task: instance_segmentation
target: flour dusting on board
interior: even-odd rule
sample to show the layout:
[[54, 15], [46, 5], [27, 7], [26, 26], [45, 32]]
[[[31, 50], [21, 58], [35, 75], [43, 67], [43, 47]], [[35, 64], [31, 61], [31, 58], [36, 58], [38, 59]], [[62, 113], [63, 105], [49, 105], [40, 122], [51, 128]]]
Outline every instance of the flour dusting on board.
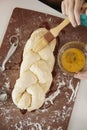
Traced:
[[[67, 98], [67, 102], [61, 109], [60, 111], [60, 109], [56, 109], [53, 111], [51, 111], [51, 114], [48, 114], [48, 121], [51, 123], [60, 122], [60, 121], [64, 122], [67, 118], [68, 117], [70, 116], [72, 109], [72, 107], [67, 107], [67, 103], [68, 104], [73, 101], [75, 100], [76, 94], [78, 89], [79, 83], [77, 83], [77, 85], [75, 89], [74, 88], [73, 83], [72, 85], [73, 79], [72, 77], [70, 80], [64, 80], [66, 79], [66, 75], [64, 74], [62, 75], [65, 75], [64, 78], [63, 77], [61, 81], [61, 77], [60, 75], [56, 75], [55, 82], [56, 82], [56, 86], [57, 86], [56, 90], [47, 97], [44, 104], [44, 105], [45, 106], [40, 109], [36, 110], [36, 113], [35, 122], [33, 121], [31, 117], [27, 117], [27, 119], [23, 119], [23, 116], [21, 120], [19, 120], [20, 118], [21, 117], [17, 116], [16, 117], [18, 121], [14, 124], [14, 123], [10, 121], [14, 120], [14, 117], [12, 113], [14, 113], [18, 110], [17, 109], [16, 107], [12, 107], [15, 105], [11, 102], [11, 107], [7, 106], [9, 107], [4, 107], [5, 102], [0, 102], [0, 112], [1, 110], [0, 116], [4, 115], [5, 122], [7, 125], [9, 121], [11, 125], [10, 124], [11, 129], [15, 128], [15, 130], [23, 130], [24, 126], [26, 129], [26, 127], [31, 129], [32, 130], [45, 130], [43, 129], [49, 130], [65, 130], [61, 127], [63, 126], [58, 126], [58, 128], [56, 129], [57, 128], [52, 129], [50, 123], [47, 127], [47, 122], [43, 116], [41, 118], [39, 122], [39, 112], [42, 115], [46, 113], [49, 113], [49, 109], [55, 105], [55, 102], [58, 97], [58, 96], [62, 94], [62, 90], [66, 84], [67, 81], [68, 85], [68, 86], [65, 87], [69, 89], [70, 91], [71, 89], [71, 96], [65, 92], [65, 97]], [[4, 86], [8, 89], [10, 89], [9, 85], [10, 85], [9, 79], [7, 76], [7, 82], [5, 82]], [[45, 107], [50, 101], [51, 105], [49, 107]], [[68, 96], [68, 97], [66, 96], [67, 94]], [[45, 125], [45, 129], [44, 127]]]
[[[72, 106], [69, 105], [72, 104], [73, 104], [75, 100], [79, 85], [79, 82], [76, 83], [74, 88], [73, 79], [73, 77], [71, 77], [65, 74], [66, 73], [61, 73], [61, 70], [59, 69], [57, 63], [55, 68], [54, 66], [54, 69], [55, 75], [53, 79], [53, 83], [47, 95], [43, 106], [39, 109], [33, 112], [27, 112], [24, 114], [22, 114], [18, 108], [13, 104], [11, 97], [11, 89], [10, 91], [11, 85], [11, 81], [9, 77], [6, 73], [3, 73], [3, 77], [5, 78], [5, 81], [2, 88], [6, 93], [7, 96], [6, 101], [5, 99], [2, 103], [3, 98], [3, 97], [0, 96], [0, 97], [2, 100], [0, 100], [0, 117], [4, 117], [1, 119], [4, 120], [5, 124], [8, 126], [8, 130], [13, 130], [11, 129], [20, 130], [28, 129], [33, 130], [65, 130], [62, 125], [70, 117], [72, 110]], [[3, 128], [4, 126], [3, 121], [1, 121]], [[55, 124], [54, 127], [53, 129], [53, 124]], [[7, 125], [10, 123], [10, 126]], [[60, 123], [61, 121], [61, 125]]]
[[[13, 35], [16, 34], [20, 39], [20, 41], [17, 53], [13, 57], [8, 63], [6, 67], [7, 67], [5, 71], [1, 74], [0, 72], [0, 89], [6, 92], [7, 96], [7, 99], [2, 102], [1, 100], [0, 103], [0, 129], [5, 130], [66, 130], [69, 122], [70, 117], [78, 90], [79, 83], [80, 82], [75, 79], [74, 78], [67, 75], [61, 71], [56, 62], [55, 64], [53, 72], [53, 81], [49, 91], [46, 96], [46, 97], [45, 101], [43, 105], [40, 109], [30, 112], [25, 111], [27, 110], [20, 110], [14, 105], [12, 101], [11, 94], [16, 79], [18, 78], [19, 74], [19, 69], [22, 59], [22, 52], [27, 39], [28, 39], [33, 31], [39, 27], [47, 27], [47, 29], [48, 29], [55, 26], [60, 23], [61, 19], [50, 16], [46, 14], [42, 14], [38, 12], [37, 13], [33, 11], [16, 8], [13, 13], [6, 33], [4, 41], [4, 45], [8, 45], [6, 46], [9, 47], [8, 38]], [[70, 30], [72, 33], [72, 30], [65, 28], [67, 29], [62, 32], [60, 34], [60, 39], [58, 39], [58, 42], [63, 43], [68, 40], [72, 39], [73, 36], [69, 37]], [[0, 52], [5, 50], [5, 46]], [[67, 30], [67, 36], [65, 37], [66, 30]], [[57, 47], [56, 50], [58, 51]]]

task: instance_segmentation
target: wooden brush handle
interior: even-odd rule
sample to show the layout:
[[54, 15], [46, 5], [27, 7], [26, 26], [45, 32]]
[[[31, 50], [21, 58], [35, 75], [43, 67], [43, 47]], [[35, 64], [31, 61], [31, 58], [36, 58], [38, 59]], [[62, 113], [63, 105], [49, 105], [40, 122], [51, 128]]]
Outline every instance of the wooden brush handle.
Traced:
[[[63, 22], [62, 22], [57, 26], [51, 29], [50, 32], [54, 35], [52, 36], [57, 37], [60, 31], [66, 26], [70, 23], [69, 18], [67, 16]], [[81, 14], [84, 13], [87, 8], [87, 2], [83, 4], [82, 7]]]
[[57, 26], [51, 29], [50, 32], [54, 35], [52, 36], [57, 37], [60, 31], [66, 26], [70, 23], [69, 18], [67, 16], [63, 22], [62, 22]]

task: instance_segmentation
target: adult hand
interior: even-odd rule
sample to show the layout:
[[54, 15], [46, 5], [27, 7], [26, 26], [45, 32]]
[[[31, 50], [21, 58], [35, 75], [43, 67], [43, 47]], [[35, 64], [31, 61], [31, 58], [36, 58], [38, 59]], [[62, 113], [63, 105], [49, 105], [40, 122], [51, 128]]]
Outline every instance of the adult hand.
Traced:
[[[70, 20], [71, 23], [73, 27], [77, 27], [75, 26], [80, 25], [80, 18], [81, 8], [84, 2], [84, 0], [63, 0], [61, 5], [62, 13], [69, 16]], [[87, 10], [86, 11], [87, 13]]]
[[75, 78], [82, 79], [87, 79], [87, 71], [83, 72], [79, 72], [79, 73], [74, 75]]

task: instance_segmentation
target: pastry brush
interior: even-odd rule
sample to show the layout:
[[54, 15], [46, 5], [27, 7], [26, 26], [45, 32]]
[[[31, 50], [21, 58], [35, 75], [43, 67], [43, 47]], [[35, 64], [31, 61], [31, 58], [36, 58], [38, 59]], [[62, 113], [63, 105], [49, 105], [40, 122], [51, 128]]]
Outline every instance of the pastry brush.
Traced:
[[43, 37], [36, 42], [33, 46], [32, 49], [34, 52], [37, 52], [41, 50], [42, 49], [54, 39], [56, 38], [62, 29], [70, 23], [69, 18], [67, 17], [62, 21], [64, 22], [62, 22], [58, 25], [55, 27], [51, 29], [44, 35], [43, 36]]
[[[63, 28], [67, 26], [70, 22], [68, 17], [67, 17], [62, 21], [64, 22], [62, 22], [58, 25], [55, 27], [51, 29], [40, 39], [38, 40], [40, 41], [38, 41], [33, 45], [32, 50], [35, 52], [37, 52], [41, 50], [42, 49], [54, 39], [55, 39]], [[84, 3], [82, 6], [81, 15], [80, 19], [81, 21], [81, 25], [86, 26], [87, 28], [87, 16], [86, 15], [84, 16], [85, 11], [87, 8], [87, 3]], [[85, 17], [85, 21], [84, 19]]]

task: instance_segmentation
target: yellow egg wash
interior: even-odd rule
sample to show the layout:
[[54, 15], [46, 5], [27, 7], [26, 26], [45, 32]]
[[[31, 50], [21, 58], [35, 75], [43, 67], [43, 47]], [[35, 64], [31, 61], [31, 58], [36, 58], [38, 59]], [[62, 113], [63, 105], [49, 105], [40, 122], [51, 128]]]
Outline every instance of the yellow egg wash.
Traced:
[[79, 49], [75, 48], [70, 48], [66, 50], [65, 50], [61, 57], [61, 59], [62, 65], [64, 69], [70, 72], [78, 72], [82, 69], [83, 69], [85, 62], [85, 56], [83, 52]]

